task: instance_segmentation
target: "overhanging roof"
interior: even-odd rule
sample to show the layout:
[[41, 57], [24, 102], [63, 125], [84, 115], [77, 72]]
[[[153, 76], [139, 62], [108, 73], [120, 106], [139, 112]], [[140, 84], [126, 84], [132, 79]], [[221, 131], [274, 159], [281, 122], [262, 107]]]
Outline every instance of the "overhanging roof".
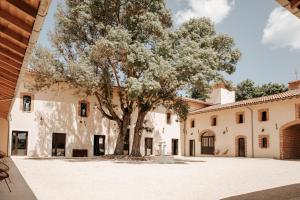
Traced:
[[0, 0], [0, 117], [5, 118], [7, 117], [10, 109], [11, 102], [14, 97], [15, 91], [22, 67], [26, 65], [36, 42], [49, 7], [51, 0]]
[[300, 18], [300, 0], [278, 0], [276, 1], [288, 10], [293, 14], [299, 18]]

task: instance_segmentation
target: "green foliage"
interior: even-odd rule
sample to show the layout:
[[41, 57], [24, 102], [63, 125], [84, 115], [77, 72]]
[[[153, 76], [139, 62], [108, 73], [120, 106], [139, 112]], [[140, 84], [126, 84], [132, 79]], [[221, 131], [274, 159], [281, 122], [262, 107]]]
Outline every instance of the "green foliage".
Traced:
[[[116, 121], [119, 125], [123, 123], [124, 116], [131, 115], [136, 108], [141, 114], [139, 119], [143, 120], [144, 114], [163, 104], [173, 107], [183, 119], [187, 113], [184, 105], [178, 101], [178, 91], [197, 85], [205, 91], [211, 82], [222, 79], [224, 73], [230, 74], [235, 71], [235, 67], [241, 55], [239, 50], [235, 48], [234, 40], [229, 35], [216, 33], [213, 22], [206, 18], [193, 19], [183, 24], [176, 30], [170, 29], [172, 24], [171, 15], [163, 0], [67, 0], [65, 8], [61, 7], [57, 13], [55, 30], [51, 35], [54, 51], [42, 49], [42, 54], [38, 48], [31, 65], [36, 72], [37, 85], [44, 87], [53, 84], [53, 77], [63, 80], [89, 95], [95, 95], [98, 100], [100, 110], [104, 116]], [[119, 103], [112, 102], [112, 93], [116, 87]], [[117, 104], [121, 109], [121, 114], [117, 108]]]
[[248, 79], [244, 81], [243, 81], [237, 85], [236, 94], [236, 100], [239, 101], [254, 98], [259, 97], [276, 94], [284, 92], [288, 90], [286, 86], [284, 84], [272, 83], [265, 84], [261, 86], [256, 86], [254, 82], [254, 81]]

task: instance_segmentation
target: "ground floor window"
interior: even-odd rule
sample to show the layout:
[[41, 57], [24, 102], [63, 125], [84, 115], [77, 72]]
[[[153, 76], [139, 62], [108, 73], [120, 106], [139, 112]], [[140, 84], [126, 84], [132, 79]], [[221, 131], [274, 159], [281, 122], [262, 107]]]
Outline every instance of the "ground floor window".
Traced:
[[65, 156], [65, 150], [66, 138], [66, 134], [64, 133], [53, 133], [52, 138], [52, 156]]
[[27, 154], [28, 135], [28, 132], [22, 131], [14, 131], [12, 132], [11, 155], [26, 156]]
[[145, 140], [145, 156], [150, 155], [154, 154], [153, 153], [153, 138], [150, 138], [146, 137]]

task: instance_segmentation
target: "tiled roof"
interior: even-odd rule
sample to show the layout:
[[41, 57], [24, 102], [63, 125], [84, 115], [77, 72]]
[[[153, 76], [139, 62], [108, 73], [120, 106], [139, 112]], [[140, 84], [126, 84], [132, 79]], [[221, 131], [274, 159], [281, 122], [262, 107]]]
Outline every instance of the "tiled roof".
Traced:
[[211, 106], [213, 104], [204, 101], [191, 98], [185, 97], [180, 97], [183, 101], [192, 102], [202, 104]]
[[224, 104], [220, 104], [207, 107], [195, 110], [189, 113], [192, 114], [203, 113], [217, 111], [222, 110], [235, 108], [240, 107], [253, 105], [271, 102], [276, 101], [280, 101], [293, 98], [300, 97], [300, 89], [296, 89], [298, 90], [292, 90], [282, 93], [256, 98], [236, 102], [232, 103]]

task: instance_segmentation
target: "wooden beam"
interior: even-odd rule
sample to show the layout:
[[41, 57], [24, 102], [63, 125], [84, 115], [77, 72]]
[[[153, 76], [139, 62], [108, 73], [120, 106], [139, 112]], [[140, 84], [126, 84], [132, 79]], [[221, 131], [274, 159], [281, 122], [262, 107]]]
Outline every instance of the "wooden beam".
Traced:
[[7, 57], [0, 54], [0, 63], [1, 61], [3, 62], [18, 70], [20, 70], [22, 65], [8, 58]]
[[32, 31], [32, 27], [31, 26], [27, 24], [23, 21], [16, 17], [3, 10], [1, 10], [0, 14], [0, 18], [1, 18], [6, 21], [12, 24], [26, 32], [26, 33], [30, 35]]
[[300, 6], [300, 0], [292, 0], [290, 2], [292, 10], [293, 9], [297, 7]]
[[23, 62], [23, 57], [20, 56], [12, 52], [5, 48], [1, 47], [0, 48], [0, 54], [1, 54], [11, 59], [20, 64], [24, 63]]
[[20, 70], [16, 69], [9, 65], [8, 65], [0, 60], [0, 69], [3, 69], [8, 70], [12, 73], [16, 75], [19, 75]]
[[37, 13], [37, 9], [36, 11], [35, 9], [24, 2], [20, 0], [7, 0], [7, 2], [8, 2], [12, 5], [25, 13], [26, 13], [26, 15], [33, 17], [31, 18], [36, 18]]
[[8, 49], [9, 49], [14, 52], [19, 54], [20, 56], [24, 56], [26, 52], [26, 47], [25, 49], [18, 45], [17, 45], [14, 43], [6, 39], [7, 38], [0, 37], [0, 45], [6, 47]]
[[0, 70], [6, 73], [6, 74], [18, 77], [19, 76], [19, 72], [14, 71], [15, 69], [3, 67], [0, 63]]
[[12, 89], [15, 89], [16, 88], [16, 84], [18, 83], [14, 83], [12, 84], [7, 82], [3, 79], [0, 78], [0, 84], [2, 85], [6, 85], [4, 86], [8, 87]]
[[9, 92], [10, 93], [14, 93], [15, 90], [4, 86], [5, 85], [1, 85], [0, 88], [0, 90], [4, 90]]
[[0, 77], [11, 83], [16, 83], [18, 78], [18, 77], [13, 76], [6, 74], [1, 70], [0, 71]]
[[14, 92], [11, 92], [6, 90], [2, 88], [0, 88], [0, 94], [4, 95], [5, 96], [10, 97], [14, 95]]
[[27, 47], [29, 42], [29, 38], [26, 38], [12, 30], [0, 24], [0, 32], [11, 38], [13, 40]]

